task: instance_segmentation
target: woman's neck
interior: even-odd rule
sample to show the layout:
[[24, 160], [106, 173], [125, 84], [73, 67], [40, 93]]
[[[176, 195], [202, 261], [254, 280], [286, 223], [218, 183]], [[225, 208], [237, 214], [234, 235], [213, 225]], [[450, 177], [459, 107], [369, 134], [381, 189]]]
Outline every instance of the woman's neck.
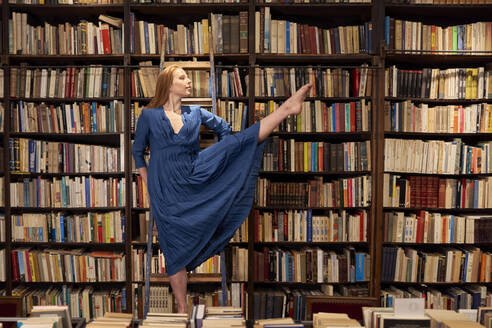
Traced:
[[164, 110], [169, 111], [171, 111], [177, 113], [181, 113], [181, 99], [182, 98], [171, 95], [169, 95], [169, 97], [167, 101], [163, 106]]

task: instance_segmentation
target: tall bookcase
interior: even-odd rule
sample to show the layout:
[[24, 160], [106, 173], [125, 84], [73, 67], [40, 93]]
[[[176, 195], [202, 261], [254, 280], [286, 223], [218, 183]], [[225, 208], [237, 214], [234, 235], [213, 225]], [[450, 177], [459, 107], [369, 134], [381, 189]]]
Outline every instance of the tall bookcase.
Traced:
[[[452, 309], [479, 306], [490, 301], [490, 275], [485, 272], [491, 245], [485, 237], [490, 234], [484, 224], [491, 213], [490, 192], [490, 167], [486, 167], [490, 157], [487, 148], [491, 138], [490, 129], [485, 122], [490, 112], [490, 94], [482, 90], [490, 70], [491, 26], [486, 23], [489, 19], [485, 14], [490, 5], [444, 5], [430, 6], [414, 4], [385, 4], [387, 50], [380, 55], [386, 71], [386, 87], [380, 90], [384, 108], [379, 121], [384, 123], [385, 162], [380, 168], [385, 174], [383, 201], [377, 205], [382, 207], [380, 229], [376, 229], [376, 238], [382, 245], [381, 288], [384, 302], [390, 305], [394, 296], [425, 296], [429, 307], [445, 304]], [[408, 157], [408, 162], [395, 164], [403, 153], [398, 147], [404, 147], [408, 154], [416, 154], [420, 146], [430, 148], [426, 159]], [[481, 29], [483, 25], [485, 33], [470, 34], [473, 29]], [[461, 152], [461, 161], [453, 159]], [[409, 265], [405, 268], [402, 264], [405, 260]], [[421, 28], [421, 34], [414, 33]], [[476, 158], [482, 158], [478, 165]], [[397, 270], [403, 270], [402, 276]]]
[[[96, 23], [99, 13], [122, 18], [127, 32], [134, 21], [139, 20], [168, 26], [185, 25], [208, 18], [208, 14], [238, 15], [247, 12], [248, 33], [247, 50], [240, 39], [238, 50], [216, 54], [216, 62], [229, 69], [236, 65], [249, 75], [248, 92], [242, 97], [221, 97], [248, 105], [248, 125], [263, 115], [261, 104], [268, 110], [285, 99], [289, 92], [279, 95], [279, 88], [259, 94], [260, 71], [271, 68], [292, 70], [299, 76], [307, 70], [326, 72], [347, 71], [350, 88], [346, 94], [328, 95], [321, 93], [308, 97], [306, 101], [322, 111], [352, 103], [370, 103], [367, 130], [342, 131], [324, 130], [285, 132], [278, 131], [273, 134], [276, 143], [281, 138], [288, 144], [302, 143], [305, 151], [308, 145], [344, 144], [368, 142], [370, 154], [370, 169], [308, 168], [302, 166], [309, 161], [306, 155], [299, 169], [290, 170], [263, 167], [259, 177], [274, 182], [291, 183], [308, 188], [321, 188], [315, 183], [349, 180], [365, 176], [369, 177], [370, 202], [364, 206], [312, 206], [308, 203], [292, 205], [282, 198], [275, 204], [254, 204], [248, 222], [248, 242], [230, 243], [233, 247], [247, 248], [248, 276], [245, 287], [249, 320], [258, 317], [258, 304], [262, 304], [261, 295], [285, 288], [304, 290], [320, 289], [322, 285], [332, 285], [336, 291], [357, 286], [364, 292], [350, 297], [365, 295], [378, 300], [382, 291], [393, 285], [394, 276], [388, 279], [389, 249], [412, 248], [421, 253], [429, 253], [446, 246], [457, 251], [463, 246], [455, 242], [448, 244], [387, 241], [389, 213], [404, 212], [404, 216], [442, 214], [486, 216], [492, 214], [490, 201], [485, 209], [442, 209], [437, 206], [412, 206], [401, 207], [386, 204], [385, 181], [390, 174], [400, 176], [394, 184], [411, 192], [422, 191], [422, 179], [436, 176], [441, 179], [490, 179], [491, 173], [454, 173], [449, 175], [385, 169], [386, 143], [393, 139], [407, 149], [409, 140], [435, 140], [452, 142], [457, 137], [468, 146], [491, 140], [491, 132], [468, 133], [444, 132], [413, 132], [391, 131], [391, 105], [399, 103], [434, 106], [490, 106], [491, 98], [485, 94], [480, 98], [423, 97], [403, 93], [390, 96], [386, 80], [392, 70], [409, 71], [408, 79], [417, 85], [422, 69], [479, 68], [490, 71], [486, 65], [492, 61], [492, 52], [474, 52], [467, 54], [398, 51], [394, 46], [396, 39], [394, 20], [405, 20], [439, 26], [447, 26], [487, 21], [492, 5], [450, 4], [422, 5], [375, 1], [369, 3], [261, 3], [253, 0], [236, 3], [171, 4], [138, 4], [128, 0], [118, 4], [98, 5], [42, 5], [10, 4], [5, 1], [1, 4], [2, 30], [1, 63], [5, 78], [4, 89], [3, 175], [4, 181], [5, 244], [0, 244], [5, 250], [6, 280], [3, 284], [7, 295], [20, 283], [13, 281], [12, 251], [25, 248], [106, 251], [124, 254], [125, 280], [118, 282], [101, 281], [99, 285], [120, 290], [124, 311], [135, 311], [134, 283], [142, 287], [142, 281], [133, 281], [134, 264], [131, 257], [133, 249], [144, 249], [143, 243], [136, 242], [138, 215], [149, 210], [133, 205], [134, 191], [132, 184], [136, 177], [132, 169], [131, 149], [132, 137], [132, 109], [136, 101], [143, 104], [151, 98], [132, 96], [132, 74], [146, 61], [158, 66], [160, 56], [156, 54], [138, 54], [133, 49], [130, 32], [123, 35], [124, 44], [119, 54], [89, 55], [34, 55], [9, 53], [9, 21], [13, 12], [28, 13], [28, 22], [34, 25], [69, 23], [76, 24], [83, 20]], [[121, 243], [79, 243], [37, 242], [21, 243], [12, 241], [12, 216], [23, 213], [41, 213], [56, 212], [85, 214], [91, 212], [86, 207], [68, 208], [44, 208], [12, 206], [11, 183], [28, 178], [62, 178], [60, 176], [120, 179], [124, 197], [120, 206], [96, 208], [98, 212], [118, 211], [124, 220], [125, 241]], [[118, 147], [122, 150], [121, 170], [117, 172], [37, 174], [16, 174], [8, 170], [10, 163], [9, 141], [14, 138], [26, 138], [46, 141]], [[10, 83], [13, 70], [25, 68], [21, 63], [33, 68], [83, 68], [92, 65], [114, 66], [118, 71], [121, 94], [114, 97], [44, 98], [25, 98], [11, 97]], [[81, 133], [17, 133], [13, 126], [13, 108], [21, 101], [55, 105], [77, 102], [93, 102], [110, 107], [110, 102], [121, 101], [122, 130], [113, 132]], [[267, 279], [258, 277], [258, 255], [305, 254], [305, 249], [335, 253], [342, 257], [364, 252], [369, 266], [363, 280], [326, 280], [322, 283], [292, 280], [280, 282], [276, 273]], [[278, 53], [278, 49], [291, 48], [292, 44], [277, 47], [277, 52], [272, 54], [272, 48], [258, 45], [255, 36], [265, 37], [265, 12], [269, 13], [272, 20], [312, 26], [327, 30], [344, 26], [364, 26], [367, 33], [372, 27], [371, 38], [364, 39], [365, 51], [325, 54], [299, 50], [298, 54]], [[259, 239], [257, 222], [266, 223], [265, 214], [271, 213], [277, 222], [279, 213], [295, 217], [297, 211], [301, 218], [348, 214], [365, 213], [366, 223], [365, 239], [358, 241], [309, 241], [299, 238], [294, 241], [263, 241]], [[353, 78], [363, 70], [368, 73], [372, 89], [369, 94], [353, 95]], [[166, 60], [209, 59], [207, 54], [180, 55], [166, 55]], [[429, 284], [438, 290], [453, 286], [466, 287], [471, 283], [458, 281], [451, 283], [440, 282]], [[190, 290], [219, 286], [219, 282], [190, 284]], [[30, 287], [48, 288], [53, 285], [61, 287], [63, 283], [24, 283]], [[477, 246], [484, 252], [490, 252], [490, 243], [481, 241], [467, 246]], [[417, 288], [428, 281], [419, 280], [414, 283], [396, 283], [400, 286]], [[89, 287], [92, 283], [65, 283], [68, 287]], [[322, 38], [322, 33], [311, 35], [308, 27], [305, 38]], [[278, 83], [290, 77], [271, 77], [273, 83]], [[490, 287], [489, 278], [477, 285]], [[411, 185], [416, 181], [420, 181], [420, 190]], [[319, 74], [315, 81], [320, 84]], [[269, 81], [266, 73], [261, 75]]]

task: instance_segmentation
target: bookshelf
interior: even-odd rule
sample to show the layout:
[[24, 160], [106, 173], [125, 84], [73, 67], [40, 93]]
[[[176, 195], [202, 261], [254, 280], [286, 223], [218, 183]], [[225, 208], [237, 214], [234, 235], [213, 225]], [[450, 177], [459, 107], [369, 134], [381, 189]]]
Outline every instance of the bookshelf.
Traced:
[[[1, 100], [4, 110], [2, 117], [3, 186], [4, 241], [0, 245], [6, 255], [21, 249], [72, 251], [83, 249], [88, 252], [107, 251], [124, 254], [125, 281], [111, 282], [111, 301], [107, 306], [127, 312], [141, 313], [143, 279], [134, 279], [133, 273], [137, 265], [134, 253], [142, 256], [145, 247], [142, 231], [149, 209], [132, 165], [131, 146], [139, 111], [151, 98], [152, 78], [159, 63], [159, 42], [152, 46], [135, 37], [135, 25], [163, 24], [169, 35], [181, 36], [197, 28], [198, 24], [218, 24], [218, 16], [229, 21], [234, 15], [236, 40], [229, 35], [229, 44], [216, 45], [215, 58], [220, 79], [218, 90], [219, 107], [228, 121], [243, 119], [236, 129], [252, 123], [287, 98], [292, 85], [287, 83], [281, 87], [279, 81], [316, 81], [320, 86], [331, 77], [350, 88], [336, 91], [327, 85], [306, 99], [306, 113], [324, 111], [340, 115], [345, 108], [365, 108], [364, 128], [346, 129], [336, 125], [309, 126], [310, 114], [303, 114], [298, 120], [304, 124], [299, 131], [297, 121], [287, 122], [272, 135], [274, 142], [288, 150], [302, 144], [302, 150], [338, 149], [343, 154], [360, 154], [366, 163], [314, 165], [308, 156], [279, 164], [279, 153], [272, 144], [260, 174], [263, 183], [279, 183], [278, 203], [265, 202], [254, 204], [251, 215], [227, 248], [228, 287], [240, 295], [247, 295], [247, 319], [259, 317], [262, 301], [254, 296], [275, 293], [268, 302], [276, 302], [277, 291], [306, 292], [339, 292], [353, 297], [388, 298], [388, 287], [422, 292], [423, 283], [430, 286], [432, 295], [441, 295], [449, 287], [463, 288], [473, 293], [484, 288], [490, 293], [490, 279], [476, 284], [466, 280], [450, 283], [442, 281], [395, 281], [386, 277], [385, 264], [386, 249], [410, 249], [422, 253], [477, 248], [486, 253], [492, 250], [489, 242], [401, 242], [386, 239], [388, 231], [387, 216], [392, 213], [405, 217], [428, 215], [471, 217], [491, 216], [491, 205], [459, 207], [409, 204], [405, 207], [385, 203], [385, 175], [400, 176], [399, 184], [404, 185], [404, 179], [421, 181], [436, 177], [444, 181], [490, 181], [492, 172], [475, 171], [437, 174], [433, 171], [405, 169], [385, 170], [385, 142], [392, 139], [407, 147], [413, 142], [451, 144], [456, 138], [473, 149], [492, 140], [492, 130], [411, 129], [392, 128], [390, 110], [392, 105], [402, 111], [406, 108], [480, 108], [492, 106], [490, 97], [465, 96], [441, 96], [439, 86], [435, 97], [395, 92], [390, 94], [385, 82], [393, 69], [414, 72], [426, 69], [450, 72], [457, 68], [482, 69], [491, 73], [492, 49], [483, 50], [488, 41], [473, 43], [472, 52], [438, 49], [438, 53], [415, 48], [418, 38], [403, 51], [394, 49], [395, 29], [385, 17], [437, 26], [455, 26], [489, 20], [490, 4], [408, 4], [379, 1], [368, 3], [266, 3], [252, 0], [233, 3], [142, 3], [128, 0], [110, 4], [16, 4], [3, 1], [1, 5], [2, 28], [0, 65], [6, 79]], [[44, 28], [44, 23], [76, 27], [87, 21], [99, 26], [99, 13], [120, 18], [125, 26], [125, 34], [117, 34], [120, 28], [112, 28], [111, 50], [97, 54], [89, 49], [48, 54], [22, 50], [28, 43], [21, 27], [19, 51], [9, 50], [9, 21], [14, 13], [27, 20], [28, 26]], [[9, 170], [11, 157], [8, 142], [15, 139], [27, 139], [57, 144], [96, 145], [105, 148], [121, 147], [118, 170], [79, 171], [67, 170], [21, 173]], [[17, 241], [13, 239], [13, 217], [33, 214], [37, 215], [62, 214], [73, 220], [87, 215], [120, 212], [125, 238], [123, 242]], [[47, 203], [41, 207], [15, 203], [13, 190], [28, 181], [82, 180], [92, 178], [99, 181], [121, 181], [120, 202], [88, 208], [79, 204], [72, 207]], [[311, 256], [320, 252], [344, 258], [366, 253], [363, 276], [344, 279], [325, 276], [277, 279], [277, 275], [259, 277], [258, 255], [292, 256], [304, 259], [306, 252]], [[119, 124], [111, 128], [90, 130], [49, 129], [46, 125], [33, 129], [14, 118], [22, 103], [24, 108], [40, 108], [41, 103], [62, 113], [68, 103], [70, 110], [97, 107], [116, 114]], [[103, 93], [68, 92], [52, 89], [48, 94], [24, 93], [11, 80], [21, 81], [28, 70], [50, 73], [52, 69], [81, 81], [80, 72], [85, 69], [116, 83]], [[362, 223], [364, 239], [347, 238], [307, 241], [307, 228], [295, 236], [274, 234], [274, 223], [282, 217], [304, 221], [308, 215], [332, 222], [343, 216], [348, 226]], [[366, 197], [361, 203], [340, 202], [340, 196], [331, 202], [324, 196], [293, 204], [282, 198], [282, 187], [326, 188], [326, 194], [335, 187], [365, 177]], [[167, 51], [166, 61], [192, 60], [207, 61], [205, 40], [194, 36], [191, 44], [179, 44], [176, 51]], [[288, 40], [277, 32], [288, 23], [290, 32], [296, 28], [306, 32], [304, 41], [296, 51], [289, 34], [289, 43], [265, 44], [265, 14], [281, 40]], [[215, 273], [205, 279], [200, 275], [190, 275], [190, 291], [195, 299], [203, 297], [194, 292], [218, 293], [219, 281]], [[1, 286], [8, 295], [23, 290], [24, 286], [48, 288], [49, 282], [13, 282], [14, 270], [7, 269]], [[364, 71], [371, 86], [370, 91], [353, 94], [353, 79]], [[153, 276], [152, 284], [161, 295], [170, 294], [166, 276]], [[342, 48], [335, 41], [335, 30], [345, 36], [344, 41], [359, 39], [358, 47]], [[55, 282], [57, 288], [87, 288], [91, 283]], [[239, 84], [224, 91], [224, 83], [237, 73]], [[248, 266], [242, 268], [241, 277], [232, 275], [231, 266], [239, 268], [238, 261]], [[210, 132], [202, 131], [203, 145], [210, 144]], [[86, 289], [76, 296], [88, 303], [89, 293]], [[291, 296], [288, 303], [302, 304], [302, 297]], [[5, 268], [13, 267], [11, 256], [4, 256]], [[315, 37], [321, 40], [329, 34], [331, 41], [316, 44]], [[471, 27], [472, 35], [478, 34], [482, 27]], [[350, 35], [346, 26], [358, 27]], [[207, 80], [206, 76], [196, 75], [197, 80]], [[263, 86], [267, 86], [279, 85], [274, 91]], [[100, 281], [97, 285], [105, 287], [108, 282]], [[159, 247], [155, 242], [153, 248], [156, 255]], [[364, 156], [360, 145], [366, 143]], [[408, 78], [418, 80], [418, 73]], [[100, 66], [108, 69], [97, 73]]]
[[[484, 91], [492, 48], [489, 33], [482, 34], [486, 39], [470, 38], [469, 32], [483, 25], [486, 32], [490, 27], [487, 18], [482, 14], [485, 4], [437, 5], [386, 3], [385, 8], [385, 33], [386, 47], [381, 54], [386, 72], [386, 85], [380, 97], [384, 100], [384, 142], [384, 163], [380, 168], [386, 177], [396, 174], [398, 182], [392, 185], [405, 189], [402, 181], [409, 181], [410, 203], [407, 198], [395, 200], [390, 204], [384, 200], [389, 186], [383, 187], [383, 199], [379, 227], [376, 231], [376, 239], [380, 241], [382, 256], [380, 295], [383, 304], [390, 305], [393, 297], [426, 297], [426, 307], [454, 309], [475, 307], [490, 300], [490, 278], [486, 268], [490, 245], [481, 238], [486, 229], [483, 225], [492, 212], [487, 182], [491, 173], [486, 165], [488, 155], [487, 148], [492, 136], [488, 124], [484, 122], [491, 103], [489, 92]], [[406, 163], [394, 166], [402, 152], [390, 147], [393, 143], [411, 149], [417, 144], [433, 148], [419, 164], [418, 153]], [[471, 165], [473, 149], [480, 149], [480, 156], [484, 160], [475, 171], [475, 165]], [[460, 117], [460, 113], [468, 112], [466, 128]], [[441, 156], [436, 147], [450, 147]], [[453, 155], [455, 146], [465, 151], [459, 155]], [[405, 42], [402, 34], [411, 36], [409, 40], [418, 42]], [[405, 109], [402, 116], [395, 112], [407, 107], [413, 114]], [[484, 202], [480, 201], [482, 192], [488, 192]], [[444, 169], [443, 160], [447, 160], [448, 169]], [[434, 78], [428, 75], [428, 71], [434, 71]], [[415, 27], [423, 33], [413, 33]], [[424, 180], [428, 187], [419, 186]], [[391, 74], [398, 70], [398, 78]], [[430, 231], [424, 227], [428, 221]], [[419, 116], [425, 112], [430, 116]], [[453, 187], [459, 185], [460, 191]], [[421, 37], [421, 48], [418, 41]]]

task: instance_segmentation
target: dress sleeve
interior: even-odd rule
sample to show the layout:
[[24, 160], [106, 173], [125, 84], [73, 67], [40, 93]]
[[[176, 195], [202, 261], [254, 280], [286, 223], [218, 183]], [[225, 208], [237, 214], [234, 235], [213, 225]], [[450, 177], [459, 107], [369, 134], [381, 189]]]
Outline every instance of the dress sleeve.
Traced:
[[135, 162], [136, 168], [145, 167], [146, 163], [144, 157], [144, 153], [149, 143], [149, 129], [148, 122], [145, 116], [145, 109], [141, 114], [138, 120], [132, 152]]
[[225, 120], [214, 114], [200, 107], [200, 112], [201, 120], [202, 124], [213, 131], [218, 134], [220, 141], [224, 137], [231, 134], [231, 128], [229, 124]]

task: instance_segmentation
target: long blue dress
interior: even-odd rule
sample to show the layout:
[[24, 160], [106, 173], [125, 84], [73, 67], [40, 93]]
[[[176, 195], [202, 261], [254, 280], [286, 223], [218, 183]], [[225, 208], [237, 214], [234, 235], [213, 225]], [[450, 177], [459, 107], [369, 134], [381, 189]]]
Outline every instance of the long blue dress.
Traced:
[[[172, 276], [184, 267], [189, 271], [219, 252], [225, 247], [235, 232], [248, 216], [254, 197], [254, 191], [263, 152], [264, 143], [258, 144], [259, 122], [241, 132], [231, 135], [229, 125], [221, 118], [197, 106], [182, 106], [183, 128], [176, 134], [162, 108], [152, 108], [143, 110], [138, 121], [132, 153], [137, 168], [145, 166], [143, 154], [149, 144], [151, 154], [148, 170], [148, 188], [152, 211], [158, 231], [158, 239], [165, 258], [167, 274]], [[199, 147], [199, 133], [201, 123], [219, 135], [219, 142], [201, 151]]]

